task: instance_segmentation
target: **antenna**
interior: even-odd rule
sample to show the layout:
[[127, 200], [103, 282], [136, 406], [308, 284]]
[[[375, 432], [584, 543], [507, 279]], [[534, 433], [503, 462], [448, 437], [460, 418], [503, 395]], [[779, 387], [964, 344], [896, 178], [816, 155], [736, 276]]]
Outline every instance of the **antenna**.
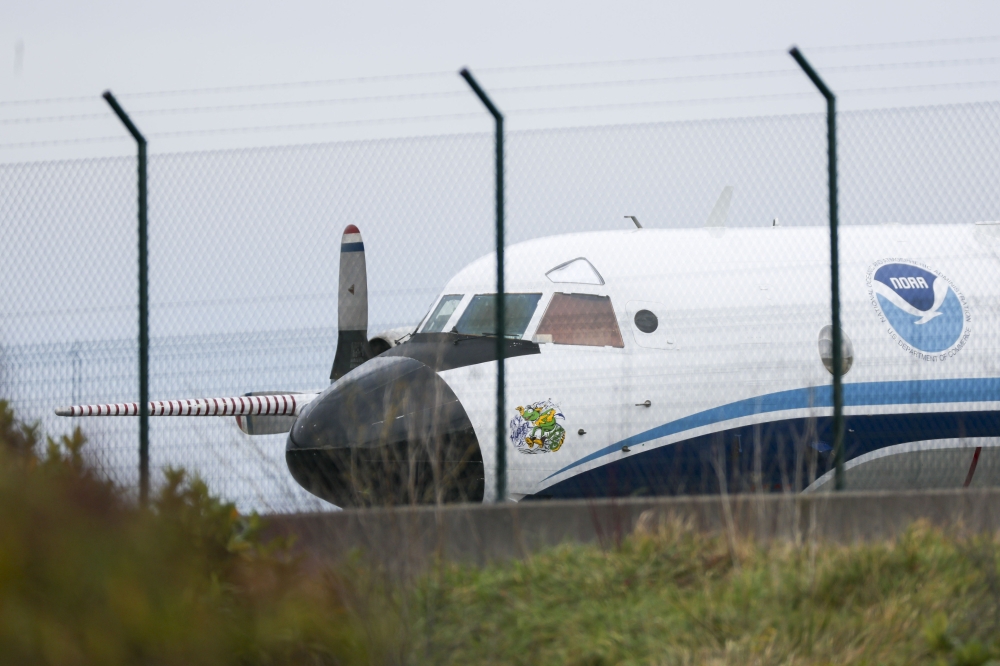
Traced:
[[638, 229], [642, 229], [643, 228], [636, 217], [637, 216], [629, 215], [628, 215], [623, 216], [627, 219], [631, 219], [635, 225]]

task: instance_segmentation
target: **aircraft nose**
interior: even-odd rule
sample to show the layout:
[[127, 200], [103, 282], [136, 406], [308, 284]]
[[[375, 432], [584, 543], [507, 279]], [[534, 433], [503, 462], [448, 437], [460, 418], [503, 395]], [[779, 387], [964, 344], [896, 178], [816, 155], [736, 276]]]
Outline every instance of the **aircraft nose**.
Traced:
[[470, 421], [462, 405], [445, 381], [432, 369], [415, 359], [404, 357], [375, 357], [341, 378], [304, 408], [289, 434], [285, 459], [295, 480], [313, 494], [342, 507], [483, 500], [482, 452]]

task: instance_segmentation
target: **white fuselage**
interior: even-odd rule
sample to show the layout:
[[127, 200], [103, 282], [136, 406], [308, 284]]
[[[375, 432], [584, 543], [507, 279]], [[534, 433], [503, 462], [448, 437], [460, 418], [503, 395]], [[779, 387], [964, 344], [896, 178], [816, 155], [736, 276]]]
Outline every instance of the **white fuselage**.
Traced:
[[[505, 433], [509, 493], [512, 498], [542, 493], [547, 487], [630, 456], [714, 432], [796, 418], [829, 417], [831, 376], [819, 356], [819, 331], [831, 322], [829, 231], [825, 226], [665, 230], [643, 229], [555, 236], [513, 245], [506, 250], [506, 292], [542, 294], [522, 338], [532, 339], [555, 292], [610, 296], [624, 346], [620, 347], [540, 343], [541, 353], [506, 360], [506, 409], [508, 423], [517, 418], [516, 408], [544, 401], [558, 407], [566, 439], [554, 452], [519, 449]], [[989, 381], [1000, 376], [996, 331], [1000, 309], [1000, 261], [995, 254], [993, 225], [923, 226], [844, 226], [840, 231], [840, 295], [842, 330], [853, 345], [853, 363], [844, 378], [847, 416], [992, 411], [1000, 410], [1000, 396]], [[908, 344], [882, 312], [872, 277], [881, 265], [915, 263], [942, 277], [961, 303], [958, 338], [944, 349], [925, 354]], [[466, 409], [482, 447], [489, 499], [495, 467], [496, 364], [489, 362], [440, 372]], [[473, 295], [495, 293], [495, 258], [491, 254], [467, 266], [448, 283], [441, 295], [464, 295], [445, 330], [453, 328]], [[555, 283], [545, 276], [552, 268], [580, 257], [588, 259], [605, 284]], [[654, 333], [643, 333], [635, 323], [638, 310], [653, 311], [659, 323]]]

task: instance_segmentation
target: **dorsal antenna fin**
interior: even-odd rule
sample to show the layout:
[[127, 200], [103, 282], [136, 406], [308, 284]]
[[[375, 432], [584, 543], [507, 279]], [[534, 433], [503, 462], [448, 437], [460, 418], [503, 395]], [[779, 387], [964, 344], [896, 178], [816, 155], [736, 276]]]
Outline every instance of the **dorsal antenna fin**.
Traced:
[[632, 215], [625, 215], [627, 216], [623, 216], [627, 219], [631, 219], [635, 225], [638, 229], [642, 229], [643, 227], [642, 226], [637, 219], [637, 217]]
[[733, 186], [727, 185], [722, 192], [706, 222], [705, 226], [711, 228], [725, 228], [733, 192]]

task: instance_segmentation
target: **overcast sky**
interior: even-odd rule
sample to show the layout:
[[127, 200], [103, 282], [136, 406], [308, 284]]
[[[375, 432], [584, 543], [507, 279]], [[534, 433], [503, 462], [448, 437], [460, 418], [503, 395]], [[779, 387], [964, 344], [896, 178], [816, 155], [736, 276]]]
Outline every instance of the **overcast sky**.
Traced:
[[[825, 50], [819, 47], [984, 37], [1000, 32], [1000, 3], [985, 0], [801, 2], [797, 0], [670, 2], [437, 2], [433, 3], [179, 0], [157, 3], [52, 0], [7, 3], [0, 26], [0, 144], [31, 144], [0, 148], [0, 162], [132, 152], [117, 125], [98, 96], [105, 88], [113, 89], [153, 141], [153, 152], [489, 129], [489, 123], [453, 71], [466, 64], [476, 71], [510, 117], [512, 127], [583, 125], [822, 109], [821, 101], [806, 94], [801, 98], [746, 100], [745, 96], [812, 92], [802, 76], [757, 76], [677, 82], [679, 76], [770, 71], [794, 66], [783, 51], [797, 42], [840, 89], [934, 83], [976, 83], [966, 88], [940, 88], [910, 92], [844, 94], [845, 105], [875, 106], [996, 98], [1000, 67], [989, 59], [1000, 55], [1000, 41], [986, 40], [885, 49]], [[440, 76], [177, 95], [141, 96], [136, 93], [310, 81], [420, 72], [443, 72]], [[639, 63], [556, 69], [505, 70], [496, 68], [641, 58]], [[943, 61], [939, 67], [865, 72], [835, 69], [859, 65]], [[773, 54], [710, 60], [649, 60], [656, 58], [772, 49]], [[568, 83], [622, 81], [653, 78], [665, 82], [565, 90], [552, 87]], [[15, 104], [11, 101], [80, 96], [84, 99], [44, 104]], [[542, 109], [615, 104], [628, 102], [632, 107], [561, 111]], [[309, 125], [305, 128], [232, 132], [237, 128]], [[676, 101], [719, 97], [742, 99], [713, 104]], [[376, 118], [421, 118], [417, 121], [365, 124]], [[232, 111], [204, 110], [204, 106], [241, 106]], [[393, 96], [388, 100], [357, 102], [358, 97]], [[425, 99], [412, 97], [422, 91], [444, 96]], [[51, 117], [74, 116], [70, 121], [31, 120]], [[355, 99], [349, 104], [330, 103], [331, 97]], [[292, 101], [296, 106], [274, 108], [273, 104]], [[451, 115], [431, 122], [424, 116]], [[273, 106], [246, 109], [247, 103]], [[209, 130], [214, 134], [176, 135]]]

